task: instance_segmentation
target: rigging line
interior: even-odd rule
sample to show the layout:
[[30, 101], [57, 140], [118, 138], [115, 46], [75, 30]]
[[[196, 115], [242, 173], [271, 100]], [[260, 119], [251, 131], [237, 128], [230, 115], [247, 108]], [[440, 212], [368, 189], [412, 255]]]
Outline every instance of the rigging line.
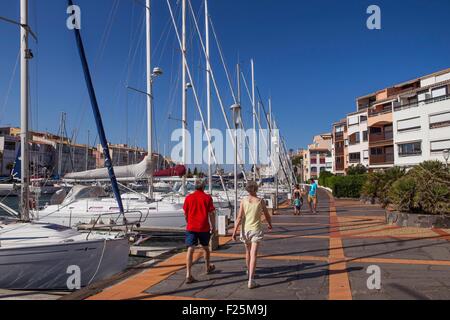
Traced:
[[[208, 139], [208, 145], [210, 146], [212, 145], [212, 141], [210, 133], [206, 125], [201, 109], [198, 98], [196, 89], [192, 77], [190, 69], [189, 64], [186, 63], [185, 67], [188, 76], [191, 83], [195, 102], [202, 121], [203, 127], [206, 131], [207, 141]], [[179, 46], [182, 53], [185, 58], [187, 53], [182, 49], [182, 43], [176, 23], [174, 19], [172, 8], [170, 4], [169, 0], [167, 0], [167, 3], [172, 19], [173, 26], [175, 30]], [[215, 151], [213, 147], [210, 147], [211, 153], [216, 164], [218, 163]], [[227, 198], [228, 202], [230, 202], [225, 184], [223, 182], [222, 186], [226, 193]]]
[[[238, 157], [238, 161], [240, 164], [241, 170], [244, 176], [244, 180], [247, 181], [247, 179], [244, 166], [242, 165], [243, 161], [237, 146], [234, 140], [234, 138], [229, 122], [228, 118], [225, 111], [222, 98], [219, 91], [213, 70], [213, 68], [210, 68], [210, 72], [211, 78], [221, 109], [225, 122], [227, 126], [230, 137], [232, 141], [233, 147], [237, 150]], [[197, 32], [199, 36], [199, 40], [202, 46], [204, 54], [207, 60], [209, 65], [211, 66], [210, 57], [206, 55], [206, 51], [200, 31], [198, 25], [197, 21], [194, 16], [194, 22]], [[194, 15], [192, 5], [190, 1], [191, 0], [187, 0], [190, 10], [191, 14]], [[207, 129], [204, 130], [208, 131]]]
[[[103, 57], [107, 42], [109, 38], [111, 32], [112, 26], [116, 16], [119, 3], [119, 0], [115, 0], [111, 8], [100, 43], [93, 65], [93, 74], [98, 68], [100, 59]], [[84, 94], [79, 109], [81, 109], [80, 117], [78, 123], [79, 128], [84, 119], [84, 115], [86, 114], [87, 102], [88, 99], [87, 94]]]
[[12, 88], [13, 83], [15, 78], [16, 73], [20, 57], [20, 50], [19, 48], [15, 64], [7, 89], [4, 102], [1, 110], [0, 111], [0, 122], [1, 124], [1, 120], [6, 109], [6, 105], [7, 105]]
[[218, 48], [219, 53], [222, 64], [224, 66], [228, 83], [234, 102], [237, 103], [237, 99], [234, 90], [231, 80], [224, 57], [222, 49], [217, 35], [215, 29], [211, 16], [209, 14], [208, 19], [209, 20], [211, 27], [212, 32], [213, 30], [213, 35], [215, 39], [216, 44]]

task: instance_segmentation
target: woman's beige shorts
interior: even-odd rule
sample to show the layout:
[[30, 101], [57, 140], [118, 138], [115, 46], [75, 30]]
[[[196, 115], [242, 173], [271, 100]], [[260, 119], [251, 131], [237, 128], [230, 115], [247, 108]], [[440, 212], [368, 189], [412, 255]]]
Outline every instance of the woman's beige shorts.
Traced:
[[259, 242], [263, 240], [263, 231], [261, 230], [257, 231], [247, 231], [243, 234], [241, 234], [240, 240], [244, 243], [248, 244], [249, 243], [255, 243]]

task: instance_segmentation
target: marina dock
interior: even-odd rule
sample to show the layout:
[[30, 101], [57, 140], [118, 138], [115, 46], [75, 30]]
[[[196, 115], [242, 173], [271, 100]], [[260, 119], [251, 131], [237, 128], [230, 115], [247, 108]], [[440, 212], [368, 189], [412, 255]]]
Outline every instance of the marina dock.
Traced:
[[[305, 206], [301, 216], [293, 216], [290, 208], [279, 209], [273, 217], [274, 230], [266, 235], [259, 254], [256, 282], [261, 286], [253, 290], [247, 290], [246, 283], [244, 248], [241, 243], [233, 242], [230, 237], [221, 237], [219, 249], [212, 254], [212, 260], [218, 271], [206, 277], [199, 250], [192, 271], [198, 282], [190, 285], [185, 285], [185, 252], [174, 253], [165, 259], [134, 271], [130, 276], [122, 278], [113, 284], [97, 289], [94, 294], [81, 296], [77, 293], [66, 295], [63, 299], [114, 300], [222, 300], [261, 299], [294, 300], [408, 299], [450, 299], [450, 291], [442, 288], [450, 288], [450, 252], [448, 244], [450, 240], [450, 230], [436, 229], [402, 228], [385, 224], [385, 211], [376, 205], [366, 205], [354, 200], [336, 200], [326, 191], [320, 189], [318, 214], [310, 214]], [[379, 266], [381, 273], [381, 289], [369, 289], [367, 283], [371, 275], [368, 271], [369, 266]]]

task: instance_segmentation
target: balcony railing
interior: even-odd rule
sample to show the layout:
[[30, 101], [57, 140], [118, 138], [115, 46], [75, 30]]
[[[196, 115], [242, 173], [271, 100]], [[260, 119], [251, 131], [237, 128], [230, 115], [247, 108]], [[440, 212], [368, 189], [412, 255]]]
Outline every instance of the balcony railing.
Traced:
[[344, 148], [342, 147], [339, 147], [335, 148], [335, 154], [338, 155], [343, 155], [344, 153]]
[[342, 132], [337, 132], [339, 133], [335, 133], [335, 140], [343, 140], [344, 138], [344, 133]]
[[384, 108], [381, 110], [369, 110], [368, 115], [369, 117], [373, 117], [381, 115], [386, 114], [392, 113], [392, 107], [388, 107], [390, 108]]
[[420, 156], [422, 155], [422, 151], [420, 150], [416, 150], [418, 151], [413, 151], [402, 153], [399, 152], [399, 157], [403, 157], [416, 156]]
[[380, 155], [371, 155], [369, 159], [370, 164], [373, 165], [392, 164], [394, 163], [394, 155], [392, 154], [382, 154]]
[[387, 132], [389, 133], [374, 134], [370, 134], [369, 137], [369, 142], [373, 142], [388, 141], [393, 139], [393, 133], [391, 132]]
[[402, 105], [394, 107], [394, 111], [399, 111], [411, 108], [417, 107], [421, 104], [430, 104], [446, 100], [450, 99], [450, 94], [447, 94], [447, 95], [431, 98], [425, 100], [414, 102], [407, 104]]

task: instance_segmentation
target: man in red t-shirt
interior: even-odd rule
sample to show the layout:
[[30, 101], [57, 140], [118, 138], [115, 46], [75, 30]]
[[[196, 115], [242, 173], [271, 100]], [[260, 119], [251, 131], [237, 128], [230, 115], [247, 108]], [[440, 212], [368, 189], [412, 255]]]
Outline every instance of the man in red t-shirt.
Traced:
[[186, 197], [183, 208], [187, 222], [186, 233], [186, 245], [188, 249], [186, 265], [187, 272], [186, 279], [186, 283], [189, 284], [196, 281], [191, 274], [192, 261], [195, 248], [200, 243], [203, 249], [206, 263], [206, 273], [209, 274], [215, 270], [215, 266], [210, 263], [210, 255], [209, 244], [211, 236], [214, 232], [215, 228], [215, 206], [214, 208], [212, 197], [204, 192], [204, 182], [201, 180], [196, 180], [195, 186], [196, 191]]

